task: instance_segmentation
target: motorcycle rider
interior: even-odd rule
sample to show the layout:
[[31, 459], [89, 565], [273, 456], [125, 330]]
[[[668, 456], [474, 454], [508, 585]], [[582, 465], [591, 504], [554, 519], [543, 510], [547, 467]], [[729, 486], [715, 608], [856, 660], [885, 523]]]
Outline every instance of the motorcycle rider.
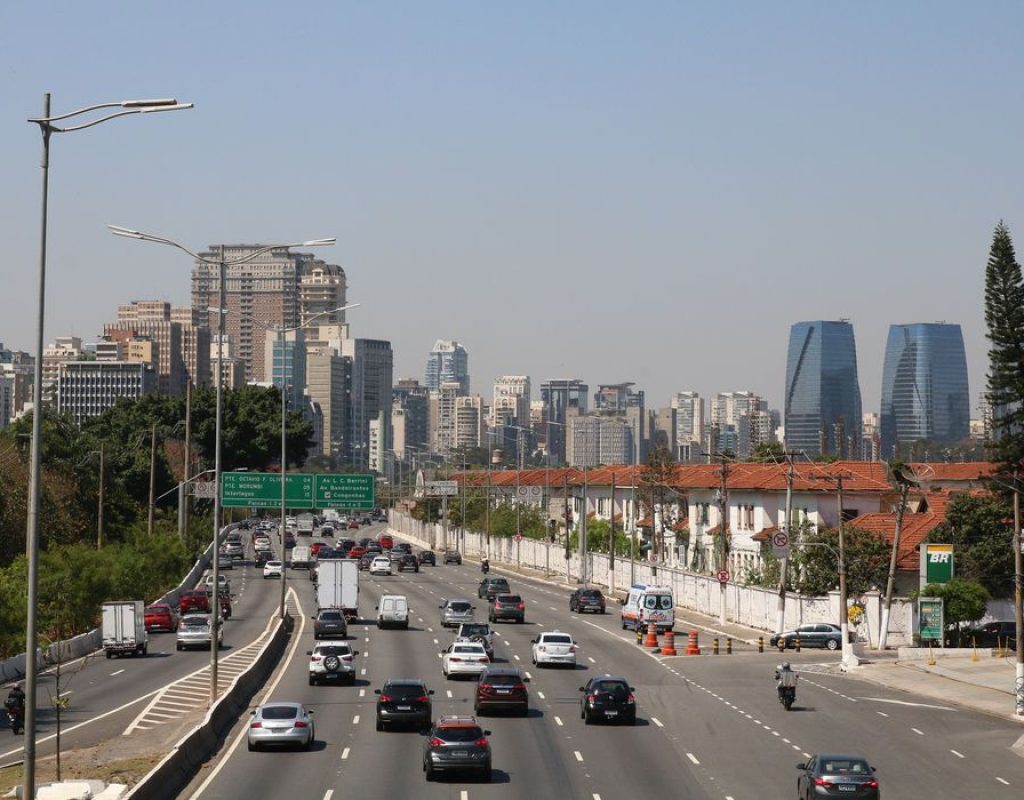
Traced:
[[777, 690], [780, 700], [786, 690], [792, 690], [794, 698], [798, 679], [798, 673], [793, 670], [789, 662], [784, 662], [776, 667], [775, 676]]
[[18, 682], [10, 691], [4, 705], [9, 715], [12, 726], [12, 730], [16, 734], [19, 728], [23, 726], [25, 710], [25, 695], [22, 684]]
[[481, 570], [483, 574], [489, 574], [489, 560], [485, 557], [481, 562]]

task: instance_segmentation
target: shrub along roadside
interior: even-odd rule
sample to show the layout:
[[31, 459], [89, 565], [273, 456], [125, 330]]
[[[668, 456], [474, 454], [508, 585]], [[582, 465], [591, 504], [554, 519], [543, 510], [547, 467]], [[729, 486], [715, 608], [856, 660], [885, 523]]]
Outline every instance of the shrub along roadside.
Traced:
[[[120, 599], [142, 599], [149, 602], [178, 584], [190, 565], [190, 558], [177, 538], [134, 533], [127, 542], [110, 545], [101, 549], [79, 543], [41, 552], [39, 569], [39, 628], [42, 641], [71, 637], [95, 628], [99, 624], [101, 604], [106, 601]], [[24, 630], [27, 610], [27, 572], [25, 556], [21, 556], [8, 566], [0, 569], [0, 659], [25, 652]]]

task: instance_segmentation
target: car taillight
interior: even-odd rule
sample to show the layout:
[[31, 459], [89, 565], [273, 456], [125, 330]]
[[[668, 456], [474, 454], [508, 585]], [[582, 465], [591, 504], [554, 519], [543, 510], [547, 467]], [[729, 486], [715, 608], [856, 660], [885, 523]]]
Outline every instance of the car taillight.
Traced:
[[445, 744], [444, 740], [439, 738], [435, 737], [429, 741], [430, 746], [435, 747], [443, 746]]
[[416, 702], [423, 703], [425, 703], [429, 701], [429, 699], [427, 695], [421, 695], [416, 698]]
[[314, 655], [313, 657], [312, 655], [311, 661], [315, 663], [321, 661], [322, 657], [318, 655]]
[[459, 657], [452, 656], [451, 658], [450, 656], [450, 662], [461, 662], [463, 658]]
[[635, 699], [633, 694], [629, 692], [626, 703], [631, 704], [635, 703]]
[[864, 784], [864, 785], [870, 788], [877, 788], [878, 786], [878, 781], [874, 779], [873, 779]]
[[478, 747], [488, 747], [489, 745], [488, 738], [483, 737], [475, 740], [474, 745]]
[[342, 660], [348, 662], [352, 661], [353, 657], [350, 653], [349, 655], [345, 655], [341, 656]]
[[309, 726], [306, 722], [299, 720], [301, 721], [296, 721], [294, 725], [295, 728], [305, 728]]
[[591, 693], [587, 695], [587, 701], [592, 703], [596, 701], [596, 697], [595, 693]]
[[513, 689], [517, 691], [525, 691], [526, 689], [525, 684], [520, 683], [514, 686]]
[[571, 645], [570, 647], [570, 651], [574, 653], [577, 651], [577, 646], [575, 645]]
[[814, 783], [818, 786], [828, 786], [833, 784], [833, 782], [830, 778], [824, 777], [820, 777], [815, 779]]
[[518, 609], [520, 610], [524, 610], [525, 608], [525, 603], [521, 602], [518, 605]]
[[390, 702], [392, 701], [392, 697], [387, 695], [382, 694], [379, 698], [381, 702]]
[[493, 690], [493, 686], [489, 684], [480, 684], [479, 689], [486, 692], [489, 692]]
[[250, 723], [250, 728], [262, 728], [262, 723], [258, 721], [257, 721]]
[[544, 645], [539, 645], [537, 649], [541, 652], [546, 652], [548, 648]]

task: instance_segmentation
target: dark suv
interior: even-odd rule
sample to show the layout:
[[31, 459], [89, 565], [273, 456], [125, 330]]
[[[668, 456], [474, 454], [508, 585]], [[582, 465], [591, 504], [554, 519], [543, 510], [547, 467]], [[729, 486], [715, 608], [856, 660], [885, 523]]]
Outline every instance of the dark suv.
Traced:
[[314, 618], [314, 638], [318, 640], [336, 637], [344, 638], [347, 634], [347, 623], [343, 614], [340, 610], [332, 609], [321, 610]]
[[604, 597], [599, 589], [582, 587], [577, 589], [570, 595], [569, 604], [570, 611], [581, 613], [588, 611], [596, 613], [604, 614], [606, 609], [606, 602]]
[[491, 780], [492, 758], [489, 740], [490, 731], [482, 729], [474, 717], [452, 717], [440, 717], [430, 730], [424, 746], [422, 766], [428, 781], [434, 780], [439, 773], [468, 771], [475, 772], [485, 783]]
[[489, 611], [488, 618], [490, 622], [495, 623], [499, 621], [513, 621], [523, 625], [525, 621], [525, 604], [520, 595], [512, 594], [498, 594], [494, 599]]
[[528, 693], [524, 678], [518, 669], [511, 667], [489, 667], [480, 675], [477, 686], [475, 701], [475, 714], [480, 715], [489, 710], [514, 710], [522, 716], [528, 716], [529, 706]]
[[985, 624], [969, 633], [968, 640], [973, 639], [973, 645], [981, 647], [1005, 647], [1009, 649], [1015, 648], [1016, 638], [1016, 625], [1014, 621], [993, 621]]
[[410, 570], [419, 573], [419, 562], [415, 555], [408, 553], [402, 553], [397, 562], [397, 568], [399, 572]]
[[503, 593], [509, 593], [511, 590], [507, 579], [499, 576], [488, 576], [483, 579], [478, 587], [478, 597], [493, 601], [496, 595]]
[[432, 566], [436, 566], [436, 559], [434, 551], [430, 550], [424, 550], [419, 553], [418, 559], [421, 565], [428, 564]]
[[377, 696], [376, 711], [376, 731], [382, 731], [390, 724], [400, 724], [424, 730], [430, 730], [432, 715], [432, 702], [430, 698], [434, 694], [433, 690], [429, 690], [422, 680], [390, 680], [380, 689], [374, 690]]
[[444, 563], [446, 564], [453, 563], [458, 565], [462, 565], [462, 557], [460, 552], [456, 550], [446, 550], [444, 556]]
[[619, 721], [629, 724], [636, 724], [636, 705], [633, 693], [634, 689], [624, 677], [610, 676], [592, 677], [586, 685], [580, 687], [581, 697], [580, 717], [589, 725], [596, 720]]

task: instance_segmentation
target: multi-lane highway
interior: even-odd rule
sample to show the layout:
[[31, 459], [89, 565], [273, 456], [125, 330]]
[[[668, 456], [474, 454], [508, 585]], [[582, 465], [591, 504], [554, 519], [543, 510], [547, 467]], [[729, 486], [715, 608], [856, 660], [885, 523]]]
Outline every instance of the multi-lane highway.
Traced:
[[[435, 691], [434, 714], [472, 714], [473, 681], [447, 681], [441, 676], [439, 652], [453, 637], [438, 624], [438, 605], [444, 597], [463, 596], [476, 601], [478, 619], [485, 619], [484, 601], [475, 599], [480, 573], [476, 565], [424, 567], [421, 572], [374, 578], [362, 573], [360, 611], [369, 619], [381, 592], [406, 594], [413, 610], [410, 630], [381, 630], [363, 623], [350, 628], [350, 641], [360, 652], [357, 686], [308, 686], [306, 653], [313, 641], [309, 616], [315, 611], [311, 587], [296, 580], [300, 610], [296, 636], [267, 692], [269, 699], [300, 701], [315, 710], [317, 743], [311, 752], [247, 752], [244, 720], [230, 737], [214, 768], [203, 773], [183, 796], [201, 800], [228, 800], [250, 796], [291, 796], [323, 800], [355, 795], [363, 800], [409, 796], [445, 798], [512, 797], [629, 798], [643, 796], [740, 799], [795, 796], [797, 763], [814, 751], [862, 751], [877, 768], [883, 797], [1015, 797], [1024, 785], [1024, 763], [1010, 748], [1022, 732], [1016, 725], [827, 672], [823, 666], [837, 656], [807, 652], [791, 658], [803, 672], [795, 709], [787, 713], [775, 699], [772, 671], [779, 656], [748, 651], [732, 655], [664, 658], [645, 653], [619, 626], [617, 614], [581, 617], [568, 613], [566, 590], [539, 582], [511, 577], [512, 587], [527, 599], [527, 625], [499, 624], [495, 658], [528, 672], [532, 709], [529, 717], [487, 717], [494, 754], [494, 780], [487, 785], [460, 780], [427, 784], [421, 770], [423, 735], [413, 732], [375, 732], [373, 690], [390, 677], [424, 678]], [[578, 687], [594, 673], [624, 674], [637, 689], [640, 721], [636, 727], [585, 726], [579, 718]], [[557, 627], [571, 633], [581, 646], [577, 669], [538, 669], [530, 664], [530, 641], [539, 631]]]
[[[208, 650], [176, 651], [174, 633], [152, 633], [147, 657], [106, 659], [101, 651], [62, 667], [60, 693], [69, 701], [61, 722], [62, 750], [87, 747], [122, 736], [127, 731], [166, 730], [168, 742], [176, 739], [187, 716], [205, 710], [209, 692]], [[246, 646], [260, 639], [274, 619], [279, 606], [279, 583], [262, 579], [262, 568], [240, 565], [224, 573], [232, 581], [233, 609], [231, 618], [224, 623], [224, 643], [218, 655], [222, 663], [218, 684], [225, 687], [254, 652]], [[39, 678], [40, 704], [37, 753], [42, 757], [52, 754], [55, 744], [56, 721], [51, 700], [57, 695], [56, 670], [49, 670]], [[19, 760], [22, 754], [21, 740], [8, 736], [0, 741], [0, 766]]]

